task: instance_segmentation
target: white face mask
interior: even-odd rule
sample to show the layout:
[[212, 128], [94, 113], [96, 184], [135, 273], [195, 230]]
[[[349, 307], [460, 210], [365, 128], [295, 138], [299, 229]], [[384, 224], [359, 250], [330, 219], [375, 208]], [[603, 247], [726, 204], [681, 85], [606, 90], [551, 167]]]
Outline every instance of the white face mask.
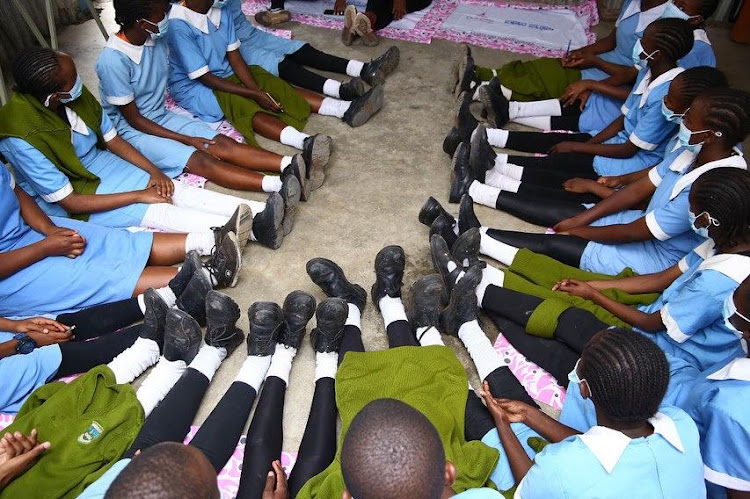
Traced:
[[157, 31], [155, 32], [147, 30], [151, 38], [156, 39], [163, 37], [167, 33], [169, 26], [169, 20], [166, 14], [163, 19], [158, 23], [154, 23], [147, 19], [139, 20], [145, 22], [154, 27]]
[[580, 361], [580, 358], [576, 363], [573, 370], [568, 374], [569, 382], [579, 385], [579, 389], [580, 391], [580, 386], [584, 381], [589, 388], [589, 396], [591, 396], [591, 388], [586, 379], [581, 379], [578, 374], [578, 370]]
[[736, 315], [745, 320], [746, 322], [750, 323], [750, 319], [749, 319], [738, 311], [734, 302], [734, 297], [732, 292], [725, 300], [722, 313], [726, 327], [733, 332], [739, 337], [742, 338], [743, 332], [738, 330], [731, 322], [730, 320], [732, 316]]
[[[689, 220], [693, 231], [700, 236], [706, 238], [710, 238], [708, 227], [712, 225], [718, 227], [720, 224], [718, 220], [714, 218], [706, 211], [703, 212], [698, 215], [693, 214], [692, 211], [689, 211]], [[709, 225], [705, 227], [697, 227], [696, 224], [697, 219], [702, 217], [703, 215], [707, 216], [709, 221]]]

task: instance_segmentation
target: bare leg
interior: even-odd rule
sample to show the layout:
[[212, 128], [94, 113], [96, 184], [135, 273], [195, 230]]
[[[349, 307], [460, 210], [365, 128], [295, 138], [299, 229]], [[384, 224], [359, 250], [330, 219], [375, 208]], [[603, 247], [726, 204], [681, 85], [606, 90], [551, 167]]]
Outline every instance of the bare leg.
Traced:
[[217, 135], [213, 140], [217, 143], [206, 148], [208, 153], [234, 165], [244, 168], [257, 171], [280, 172], [282, 156], [273, 152], [249, 145], [240, 143], [230, 138], [223, 135]]
[[147, 289], [152, 288], [157, 289], [168, 285], [169, 281], [177, 274], [178, 270], [176, 267], [159, 267], [149, 266], [144, 269], [137, 283], [132, 296], [137, 296], [145, 292]]
[[279, 119], [268, 114], [259, 112], [254, 115], [252, 122], [254, 131], [262, 136], [275, 141], [280, 141], [281, 131], [288, 126]]
[[324, 98], [322, 95], [306, 89], [295, 87], [295, 91], [304, 98], [311, 107], [311, 109], [314, 113], [318, 113], [319, 110]]
[[184, 261], [186, 253], [186, 242], [187, 234], [183, 233], [154, 233], [152, 246], [150, 256], [147, 265], [152, 266], [163, 266], [172, 265]]
[[[257, 172], [248, 170], [220, 160], [203, 151], [197, 151], [192, 154], [187, 163], [187, 171], [194, 174], [199, 175], [223, 187], [246, 191], [253, 191], [262, 192], [262, 180], [264, 175]], [[280, 164], [276, 166], [276, 171], [280, 169]]]

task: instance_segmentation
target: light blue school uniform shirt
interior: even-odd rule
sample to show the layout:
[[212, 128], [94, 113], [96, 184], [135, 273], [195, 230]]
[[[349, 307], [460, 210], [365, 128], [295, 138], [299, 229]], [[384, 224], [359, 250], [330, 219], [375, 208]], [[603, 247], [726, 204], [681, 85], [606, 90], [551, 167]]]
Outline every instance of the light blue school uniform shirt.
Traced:
[[169, 28], [167, 35], [169, 46], [169, 63], [171, 70], [169, 81], [170, 92], [180, 106], [206, 122], [218, 122], [225, 116], [212, 90], [197, 79], [209, 72], [222, 79], [233, 75], [233, 71], [225, 53], [237, 50], [241, 45], [227, 10], [213, 7], [204, 16], [179, 4], [173, 4], [169, 14]]
[[[4, 278], [0, 287], [0, 316], [7, 317], [53, 316], [131, 297], [150, 254], [153, 237], [151, 233], [132, 234], [124, 230], [109, 229], [97, 225], [64, 218], [52, 217], [52, 222], [57, 226], [76, 230], [85, 238], [87, 244], [84, 253], [73, 260], [64, 256], [47, 257]], [[17, 197], [13, 191], [15, 180], [5, 167], [0, 166], [0, 254], [22, 248], [41, 241], [45, 236], [31, 228], [22, 218]], [[40, 362], [55, 364], [50, 357], [56, 356], [48, 350], [41, 354], [35, 354]], [[20, 360], [11, 357], [0, 361], [12, 366]], [[44, 379], [49, 371], [42, 371], [31, 379]], [[10, 398], [6, 398], [6, 403], [14, 403]]]
[[535, 458], [535, 463], [518, 486], [514, 497], [523, 499], [561, 497], [596, 497], [600, 498], [645, 497], [705, 498], [705, 486], [702, 477], [702, 466], [697, 428], [688, 415], [678, 408], [666, 407], [649, 420], [655, 431], [649, 437], [632, 439], [617, 431], [601, 426], [594, 426], [582, 434], [570, 437], [559, 443], [547, 445]]
[[131, 126], [118, 107], [134, 102], [142, 116], [167, 129], [192, 137], [214, 138], [218, 133], [205, 123], [197, 119], [166, 110], [166, 97], [169, 69], [167, 40], [163, 37], [155, 40], [149, 37], [142, 46], [134, 45], [115, 35], [111, 35], [97, 61], [96, 70], [99, 77], [99, 92], [103, 108], [114, 124], [119, 134], [172, 179], [183, 172], [189, 159], [197, 151], [194, 147], [169, 139], [150, 135], [137, 130]]
[[77, 499], [100, 499], [104, 498], [107, 492], [114, 481], [127, 466], [131, 462], [131, 458], [125, 458], [118, 461], [109, 468], [101, 477], [91, 484], [79, 495]]
[[[50, 381], [57, 371], [61, 363], [62, 358], [59, 346], [56, 344], [37, 348], [27, 355], [14, 355], [0, 359], [0, 398], [0, 412], [7, 413], [17, 413], [30, 394], [38, 387]], [[0, 343], [12, 341], [14, 334], [9, 332], [0, 332]]]
[[282, 38], [254, 27], [247, 19], [241, 9], [242, 0], [229, 0], [223, 9], [228, 11], [233, 22], [236, 34], [241, 43], [240, 52], [248, 65], [257, 65], [278, 77], [278, 65], [286, 56], [294, 53], [304, 46], [306, 42]]

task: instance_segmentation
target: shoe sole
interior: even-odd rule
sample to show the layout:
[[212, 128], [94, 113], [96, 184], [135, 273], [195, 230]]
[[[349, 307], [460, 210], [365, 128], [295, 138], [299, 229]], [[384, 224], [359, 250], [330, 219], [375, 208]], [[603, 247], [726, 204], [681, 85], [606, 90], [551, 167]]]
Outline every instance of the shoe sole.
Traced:
[[238, 281], [240, 272], [242, 268], [242, 262], [241, 247], [237, 237], [235, 234], [230, 232], [226, 234], [225, 238], [229, 238], [233, 244], [236, 250], [236, 255], [238, 264], [233, 276], [232, 280], [228, 287], [235, 287]]
[[349, 125], [352, 127], [358, 127], [364, 124], [373, 116], [379, 112], [382, 107], [384, 94], [384, 90], [382, 85], [379, 85], [372, 88], [364, 98], [364, 102], [351, 119]]
[[494, 166], [494, 159], [496, 155], [490, 145], [490, 149], [483, 147], [481, 138], [482, 134], [480, 130], [476, 130], [478, 131], [470, 141], [470, 155], [469, 164], [475, 170], [476, 174], [484, 174]]
[[[357, 13], [356, 8], [350, 5], [345, 10], [344, 15], [345, 29], [342, 33], [342, 43], [347, 46], [351, 46], [357, 36], [353, 28], [354, 23], [354, 19]], [[347, 28], [349, 32], [349, 38], [346, 37], [346, 32]]]
[[[453, 106], [452, 111], [452, 115], [454, 127], [460, 130], [460, 122], [459, 118], [461, 114], [461, 111], [464, 105], [465, 100], [469, 100], [468, 101], [467, 109], [471, 104], [471, 100], [468, 96], [468, 92], [461, 92], [458, 97]], [[468, 108], [466, 112], [471, 112]]]
[[[291, 21], [291, 15], [288, 11], [281, 15], [268, 13], [268, 11], [263, 11], [265, 12], [260, 12], [255, 15], [254, 18], [257, 22], [263, 26], [268, 27], [273, 27]], [[266, 16], [262, 15], [262, 14], [266, 13]]]
[[322, 186], [325, 180], [325, 167], [329, 161], [332, 148], [332, 141], [329, 136], [321, 135], [317, 135], [314, 140], [311, 156], [311, 165], [308, 164], [310, 176], [309, 181], [311, 184], [311, 191], [316, 190]]
[[[364, 14], [358, 14], [353, 21], [353, 31], [360, 36], [364, 45], [370, 47], [376, 46], [380, 43], [377, 35], [375, 35], [367, 18]], [[375, 39], [368, 39], [368, 36], [371, 36]]]
[[302, 159], [301, 164], [298, 164], [300, 175], [299, 181], [300, 187], [300, 192], [299, 199], [305, 202], [309, 200], [312, 190], [312, 186], [309, 179], [307, 177], [307, 172], [308, 166], [304, 163], [304, 159]]
[[489, 125], [496, 128], [496, 114], [494, 111], [490, 97], [488, 94], [488, 90], [485, 86], [479, 89], [478, 98], [485, 110], [486, 114], [486, 119]]
[[300, 197], [302, 189], [299, 188], [299, 183], [288, 184], [288, 189], [286, 193], [286, 200], [284, 208], [284, 213], [282, 221], [282, 227], [284, 236], [288, 235], [293, 229], [296, 217], [296, 213], [301, 197]]
[[237, 209], [237, 222], [235, 226], [235, 234], [240, 244], [241, 249], [244, 249], [250, 237], [252, 231], [253, 213], [249, 206], [244, 204], [240, 204]]
[[283, 230], [282, 226], [285, 212], [284, 201], [280, 194], [276, 193], [272, 193], [268, 198], [266, 202], [267, 207], [271, 203], [274, 217], [273, 220], [273, 225], [275, 233], [275, 237], [271, 245], [271, 249], [277, 249], [281, 246], [283, 239]]
[[[464, 154], [460, 143], [453, 156], [451, 166], [450, 187], [449, 202], [453, 204], [460, 202], [460, 196], [456, 191], [454, 187], [456, 180], [456, 168], [459, 158]], [[462, 142], [464, 150], [466, 148], [466, 144]]]

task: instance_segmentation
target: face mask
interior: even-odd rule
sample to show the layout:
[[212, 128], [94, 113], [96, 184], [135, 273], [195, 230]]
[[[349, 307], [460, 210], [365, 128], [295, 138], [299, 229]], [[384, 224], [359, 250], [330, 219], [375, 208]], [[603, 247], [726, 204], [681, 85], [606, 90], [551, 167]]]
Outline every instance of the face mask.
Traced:
[[682, 147], [694, 153], [694, 154], [698, 154], [702, 148], [703, 142], [695, 144], [691, 144], [690, 142], [693, 135], [710, 131], [711, 130], [705, 130], [697, 131], [693, 132], [688, 129], [684, 122], [680, 122], [680, 125], [678, 135], [678, 139]]
[[591, 396], [591, 389], [589, 384], [587, 380], [579, 378], [578, 371], [579, 364], [580, 362], [580, 358], [576, 363], [573, 370], [568, 374], [568, 378], [570, 382], [580, 386], [581, 383], [586, 382], [589, 387], [589, 391]]
[[158, 23], [154, 23], [147, 19], [142, 19], [139, 21], [143, 21], [155, 27], [158, 30], [155, 32], [148, 31], [150, 35], [152, 39], [158, 39], [164, 36], [167, 32], [169, 27], [169, 23], [168, 16], [165, 15], [163, 19]]
[[697, 16], [691, 16], [683, 11], [678, 7], [674, 4], [675, 3], [671, 0], [666, 3], [666, 7], [660, 17], [661, 19], [668, 18], [676, 18], [684, 20], [688, 20], [694, 17], [699, 17]]
[[[633, 50], [632, 57], [634, 64], [638, 67], [642, 69], [646, 67], [649, 59], [653, 59], [654, 53], [655, 55], [658, 51], [657, 49], [650, 54], [645, 53], [640, 38], [634, 45]], [[641, 55], [646, 55], [642, 60]]]
[[[60, 103], [69, 103], [79, 98], [82, 94], [83, 87], [83, 83], [80, 75], [76, 75], [76, 80], [73, 86], [70, 91], [66, 92], [70, 97], [64, 98], [59, 98]], [[50, 101], [48, 96], [47, 103]]]
[[662, 113], [666, 120], [674, 123], [681, 124], [685, 113], [679, 114], [675, 113], [668, 108], [664, 99], [662, 101]]
[[218, 8], [223, 8], [226, 4], [228, 0], [214, 0], [213, 7]]
[[[720, 225], [719, 221], [714, 218], [709, 214], [705, 211], [696, 216], [692, 211], [689, 211], [689, 220], [693, 231], [700, 236], [706, 238], [710, 238], [708, 227], [711, 225], [718, 227]], [[703, 227], [697, 227], [695, 224], [698, 218], [702, 217], [703, 215], [707, 215], [709, 222], [709, 226]]]

